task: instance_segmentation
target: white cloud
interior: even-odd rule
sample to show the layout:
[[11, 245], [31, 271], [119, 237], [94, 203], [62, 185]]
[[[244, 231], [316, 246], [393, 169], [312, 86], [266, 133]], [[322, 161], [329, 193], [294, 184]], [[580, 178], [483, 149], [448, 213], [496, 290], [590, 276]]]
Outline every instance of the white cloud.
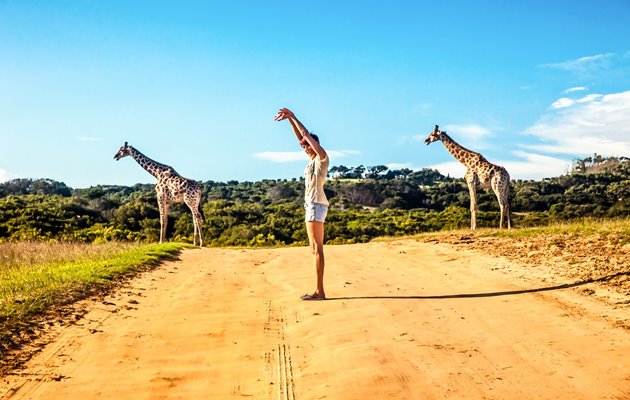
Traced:
[[443, 130], [455, 132], [457, 136], [466, 138], [474, 141], [482, 139], [491, 135], [490, 130], [479, 125], [474, 124], [462, 125], [451, 125], [444, 125]]
[[14, 179], [18, 178], [18, 176], [9, 172], [4, 169], [0, 169], [0, 183], [8, 181]]
[[463, 164], [457, 161], [452, 161], [431, 165], [427, 168], [433, 169], [437, 169], [441, 174], [453, 177], [458, 178], [464, 177], [466, 170]]
[[603, 97], [602, 95], [598, 94], [590, 94], [579, 99], [575, 100], [567, 98], [561, 98], [552, 103], [551, 108], [554, 109], [566, 108], [571, 106], [577, 103], [588, 103]]
[[[282, 163], [298, 161], [304, 161], [309, 159], [303, 151], [294, 151], [292, 152], [258, 152], [253, 154], [254, 157], [268, 161], [279, 163]], [[355, 150], [343, 150], [339, 151], [335, 150], [330, 150], [326, 153], [333, 159], [343, 158], [347, 156], [356, 154], [360, 154], [360, 152]]]
[[586, 103], [591, 102], [595, 100], [597, 100], [603, 97], [603, 95], [599, 94], [591, 94], [586, 96], [585, 96], [577, 100], [577, 103]]
[[589, 95], [575, 101], [557, 100], [551, 107], [554, 111], [544, 116], [535, 124], [524, 131], [539, 138], [546, 144], [525, 146], [523, 147], [544, 152], [573, 155], [588, 155], [596, 153], [606, 156], [630, 154], [630, 91], [603, 95], [597, 94]]
[[569, 88], [563, 91], [563, 93], [567, 94], [580, 91], [584, 91], [588, 90], [588, 88], [584, 86], [578, 86], [580, 87], [575, 87]]
[[[532, 179], [536, 180], [567, 174], [571, 169], [573, 159], [596, 153], [605, 156], [617, 156], [630, 154], [630, 91], [608, 94], [591, 94], [575, 99], [564, 97], [553, 102], [547, 114], [543, 116], [524, 132], [540, 139], [540, 143], [535, 145], [519, 145], [523, 150], [513, 152], [513, 159], [500, 160], [490, 159], [489, 161], [506, 168], [513, 179]], [[463, 145], [468, 141], [475, 141], [475, 150], [480, 148], [479, 143], [491, 135], [490, 130], [476, 125], [450, 125], [444, 130], [452, 130], [454, 138]], [[439, 171], [443, 174], [455, 177], [463, 177], [465, 173], [465, 166], [454, 159], [450, 161], [429, 166]], [[575, 89], [571, 93], [582, 91]]]
[[540, 180], [544, 178], [560, 176], [569, 172], [571, 168], [572, 164], [571, 160], [520, 151], [516, 151], [512, 153], [524, 160], [520, 161], [507, 160], [496, 163], [501, 165], [507, 169], [512, 179], [536, 180]]
[[557, 109], [569, 107], [575, 103], [575, 100], [574, 100], [567, 98], [561, 98], [552, 103], [550, 107], [553, 109]]
[[486, 128], [476, 124], [460, 125], [452, 124], [441, 127], [441, 129], [445, 131], [457, 142], [465, 147], [471, 148], [473, 147], [478, 150], [488, 148], [489, 144], [485, 139], [492, 136], [492, 132]]
[[[539, 180], [545, 178], [559, 176], [567, 173], [571, 167], [571, 160], [553, 157], [520, 151], [512, 153], [520, 159], [514, 160], [489, 160], [494, 164], [502, 166], [507, 170], [510, 175], [511, 179], [534, 180]], [[466, 170], [463, 164], [456, 161], [442, 163], [433, 165], [428, 168], [436, 169], [442, 174], [457, 178], [464, 177]]]
[[598, 55], [582, 57], [577, 59], [565, 61], [560, 63], [545, 64], [540, 66], [550, 68], [573, 72], [584, 72], [588, 70], [596, 69], [602, 67], [607, 67], [610, 59], [616, 54], [612, 53], [607, 53], [605, 54], [598, 54]]

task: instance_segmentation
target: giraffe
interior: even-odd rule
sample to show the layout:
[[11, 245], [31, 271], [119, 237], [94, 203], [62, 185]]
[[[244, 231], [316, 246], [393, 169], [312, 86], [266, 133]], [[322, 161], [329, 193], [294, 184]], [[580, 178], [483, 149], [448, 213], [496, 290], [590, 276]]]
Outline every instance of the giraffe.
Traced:
[[203, 247], [202, 229], [201, 224], [203, 220], [199, 209], [201, 202], [202, 189], [200, 183], [196, 181], [182, 177], [170, 166], [162, 164], [153, 160], [146, 156], [126, 142], [114, 156], [115, 161], [127, 156], [133, 157], [138, 163], [142, 167], [149, 173], [157, 178], [156, 190], [161, 224], [160, 243], [165, 242], [166, 231], [168, 219], [168, 212], [171, 204], [183, 201], [190, 209], [192, 213], [194, 228], [194, 232], [193, 241], [196, 246], [199, 238], [199, 246]]
[[511, 230], [510, 209], [508, 197], [509, 193], [510, 176], [505, 168], [491, 163], [482, 155], [467, 149], [457, 143], [444, 131], [440, 131], [437, 124], [425, 141], [426, 145], [439, 140], [443, 143], [447, 150], [460, 162], [465, 166], [467, 170], [465, 176], [469, 191], [470, 197], [471, 223], [471, 230], [476, 230], [477, 197], [476, 190], [478, 186], [485, 187], [489, 184], [494, 192], [498, 200], [500, 209], [500, 219], [499, 228], [503, 228], [504, 217], [507, 222], [507, 228]]

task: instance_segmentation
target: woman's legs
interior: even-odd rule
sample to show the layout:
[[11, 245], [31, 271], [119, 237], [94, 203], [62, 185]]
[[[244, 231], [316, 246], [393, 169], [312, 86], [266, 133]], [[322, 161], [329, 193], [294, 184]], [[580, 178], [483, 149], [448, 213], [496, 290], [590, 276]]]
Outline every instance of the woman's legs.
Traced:
[[306, 225], [311, 250], [313, 254], [317, 280], [316, 289], [313, 295], [318, 298], [325, 298], [325, 294], [323, 281], [325, 264], [323, 247], [324, 241], [324, 223], [319, 221], [308, 221]]

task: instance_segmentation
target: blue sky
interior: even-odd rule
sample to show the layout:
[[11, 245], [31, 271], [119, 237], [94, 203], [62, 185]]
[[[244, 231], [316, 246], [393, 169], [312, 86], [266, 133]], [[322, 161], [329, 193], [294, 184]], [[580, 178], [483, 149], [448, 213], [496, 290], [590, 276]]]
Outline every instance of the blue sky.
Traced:
[[513, 179], [539, 179], [567, 173], [573, 159], [599, 154], [630, 157], [630, 1], [379, 1], [258, 2], [250, 1], [61, 1], [0, 0], [0, 181], [15, 178], [51, 178], [75, 187], [109, 184], [151, 183], [154, 179], [131, 159], [113, 160], [113, 155], [125, 140], [150, 157], [174, 167], [181, 175], [198, 180], [239, 181], [300, 177], [306, 161], [287, 123], [272, 120], [280, 106], [292, 109], [308, 129], [318, 134], [334, 165], [386, 165], [392, 168], [437, 168], [443, 173], [463, 177], [463, 169], [440, 143], [424, 146], [423, 140], [436, 123], [458, 142], [508, 169]]

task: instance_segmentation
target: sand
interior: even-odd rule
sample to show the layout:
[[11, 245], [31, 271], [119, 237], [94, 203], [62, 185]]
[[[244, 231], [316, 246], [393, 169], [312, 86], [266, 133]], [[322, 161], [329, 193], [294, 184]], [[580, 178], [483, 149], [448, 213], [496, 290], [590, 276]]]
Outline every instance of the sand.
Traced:
[[0, 378], [0, 399], [336, 399], [585, 399], [630, 398], [630, 331], [623, 326], [629, 307], [604, 302], [581, 294], [588, 285], [538, 276], [528, 278], [522, 266], [512, 260], [488, 256], [476, 250], [463, 250], [448, 244], [402, 240], [325, 248], [327, 301], [299, 301], [299, 295], [314, 289], [314, 273], [307, 247], [251, 250], [207, 248], [183, 251], [180, 258], [138, 277], [104, 299], [85, 301], [78, 306], [88, 311], [75, 323], [55, 328], [48, 335], [47, 344], [22, 367]]

